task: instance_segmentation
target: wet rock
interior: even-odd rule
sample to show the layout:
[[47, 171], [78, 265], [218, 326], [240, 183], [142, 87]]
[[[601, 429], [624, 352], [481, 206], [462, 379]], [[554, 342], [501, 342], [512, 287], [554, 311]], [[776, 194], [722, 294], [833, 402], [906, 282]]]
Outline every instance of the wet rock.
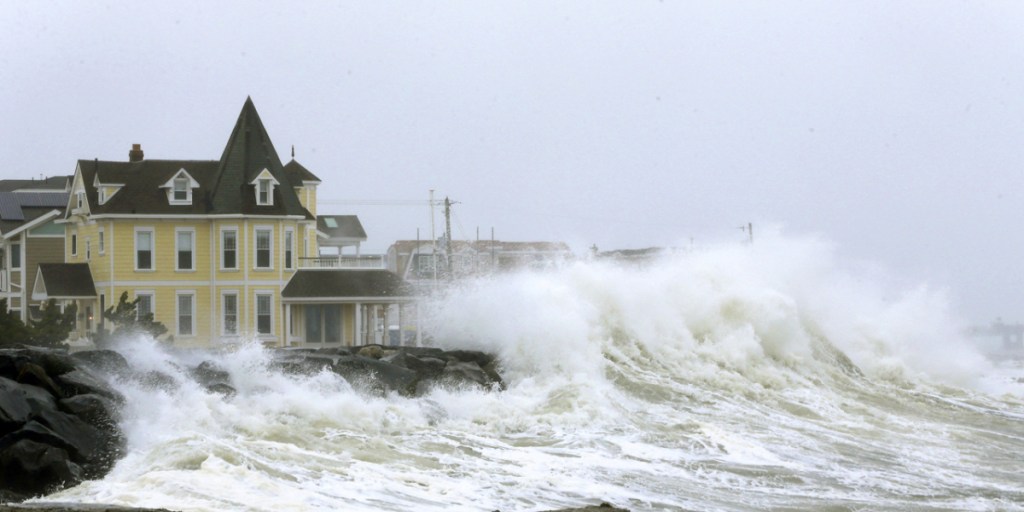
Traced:
[[352, 384], [365, 389], [381, 393], [396, 392], [407, 395], [414, 394], [419, 377], [414, 371], [379, 360], [361, 356], [350, 356], [340, 358], [338, 362], [333, 366], [333, 370]]
[[124, 438], [115, 421], [116, 400], [121, 397], [100, 378], [84, 367], [75, 367], [82, 362], [61, 351], [32, 348], [0, 349], [0, 484], [0, 494], [6, 499], [19, 499], [52, 492], [67, 486], [75, 485], [85, 478], [96, 478], [106, 474], [123, 452]]
[[80, 363], [80, 366], [84, 366], [98, 373], [108, 375], [124, 376], [130, 373], [130, 368], [126, 359], [119, 353], [112, 350], [91, 350], [87, 351], [76, 352], [72, 355], [72, 359]]

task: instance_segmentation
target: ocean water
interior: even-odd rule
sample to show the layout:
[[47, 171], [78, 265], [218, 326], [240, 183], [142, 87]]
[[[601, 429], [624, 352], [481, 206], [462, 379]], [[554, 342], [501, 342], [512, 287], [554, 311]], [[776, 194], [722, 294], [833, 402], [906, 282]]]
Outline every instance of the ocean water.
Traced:
[[299, 378], [267, 370], [268, 353], [253, 345], [216, 356], [231, 371], [238, 394], [229, 399], [205, 391], [182, 373], [173, 373], [173, 363], [199, 362], [201, 354], [170, 354], [148, 339], [133, 340], [123, 351], [136, 367], [168, 371], [181, 384], [172, 390], [117, 383], [128, 399], [122, 422], [128, 436], [128, 454], [107, 477], [43, 498], [47, 501], [103, 503], [187, 510], [470, 510], [535, 511], [607, 502], [634, 510], [1024, 510], [1024, 369], [1018, 363], [990, 363], [961, 332], [963, 328], [943, 291], [897, 283], [875, 271], [847, 268], [826, 242], [775, 237], [750, 246], [710, 247], [640, 265], [580, 261], [552, 269], [475, 281], [426, 305], [427, 325], [439, 347], [480, 349], [497, 354], [508, 388], [502, 392], [438, 389], [421, 398], [365, 396], [331, 373]]

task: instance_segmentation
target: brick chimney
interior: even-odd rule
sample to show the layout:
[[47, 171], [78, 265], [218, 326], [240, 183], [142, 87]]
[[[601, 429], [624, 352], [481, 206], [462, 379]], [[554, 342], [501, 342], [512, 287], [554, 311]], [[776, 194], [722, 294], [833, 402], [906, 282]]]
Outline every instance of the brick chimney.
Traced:
[[141, 148], [141, 144], [132, 144], [132, 148], [129, 154], [129, 162], [138, 162], [143, 160], [144, 156], [143, 150]]

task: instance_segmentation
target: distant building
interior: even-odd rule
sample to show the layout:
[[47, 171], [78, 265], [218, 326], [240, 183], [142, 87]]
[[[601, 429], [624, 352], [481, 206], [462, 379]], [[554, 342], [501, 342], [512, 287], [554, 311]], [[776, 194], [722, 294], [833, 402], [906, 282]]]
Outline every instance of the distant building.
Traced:
[[64, 228], [55, 222], [62, 217], [68, 200], [71, 180], [68, 175], [37, 180], [0, 180], [0, 298], [6, 299], [8, 311], [16, 312], [23, 322], [36, 315], [40, 301], [31, 300], [31, 292], [40, 263], [63, 263]]
[[[439, 283], [452, 279], [461, 279], [517, 270], [545, 268], [573, 257], [572, 253], [567, 244], [560, 242], [514, 242], [489, 240], [471, 241], [452, 241], [450, 251], [443, 239], [436, 243], [426, 240], [400, 240], [391, 245], [387, 252], [387, 268], [398, 275], [420, 293], [427, 291]], [[448, 256], [449, 251], [451, 255], [450, 262]]]

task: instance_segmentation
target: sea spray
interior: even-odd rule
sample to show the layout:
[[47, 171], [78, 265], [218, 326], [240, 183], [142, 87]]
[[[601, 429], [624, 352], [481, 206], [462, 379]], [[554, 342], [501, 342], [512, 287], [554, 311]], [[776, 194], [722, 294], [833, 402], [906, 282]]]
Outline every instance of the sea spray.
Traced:
[[117, 384], [128, 399], [123, 418], [130, 452], [107, 478], [70, 489], [48, 499], [167, 507], [182, 510], [543, 510], [606, 501], [635, 510], [722, 509], [1023, 510], [1018, 455], [1024, 448], [1024, 411], [1018, 382], [988, 379], [994, 369], [963, 340], [944, 294], [922, 286], [900, 289], [844, 269], [829, 246], [813, 239], [764, 238], [754, 245], [713, 247], [634, 266], [591, 260], [541, 272], [501, 275], [464, 284], [423, 309], [430, 339], [443, 347], [478, 349], [498, 355], [507, 390], [435, 389], [422, 398], [367, 395], [331, 372], [294, 377], [274, 370], [269, 353], [253, 343], [219, 355], [217, 362], [229, 370], [237, 393], [230, 398], [204, 390], [184, 369], [199, 362], [194, 354], [170, 352], [151, 340], [137, 340], [124, 350], [131, 364], [170, 374], [177, 385], [166, 389], [131, 380]]

